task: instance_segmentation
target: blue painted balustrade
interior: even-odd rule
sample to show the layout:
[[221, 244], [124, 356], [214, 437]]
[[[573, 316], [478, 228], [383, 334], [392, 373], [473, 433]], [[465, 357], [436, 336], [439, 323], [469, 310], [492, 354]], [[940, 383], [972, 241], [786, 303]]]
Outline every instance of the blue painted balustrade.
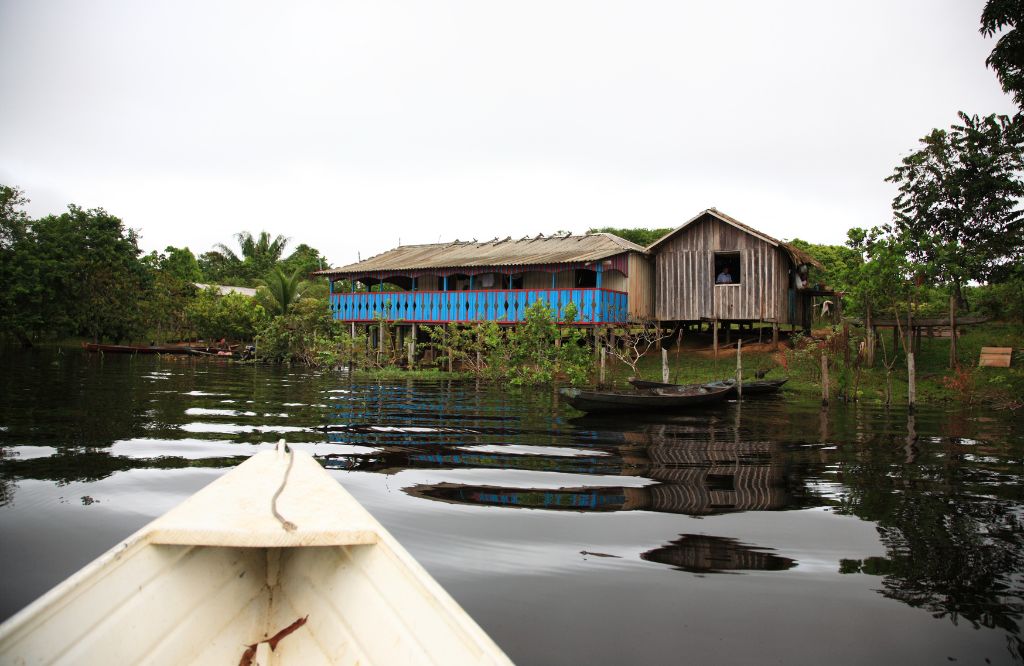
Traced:
[[385, 321], [435, 324], [453, 322], [491, 321], [510, 324], [524, 321], [526, 309], [535, 302], [540, 301], [553, 310], [559, 321], [563, 320], [564, 309], [570, 302], [575, 304], [577, 312], [575, 323], [588, 324], [623, 323], [628, 319], [627, 293], [597, 288], [581, 289], [496, 290], [334, 293], [330, 298], [334, 318], [342, 321], [372, 322], [381, 316]]

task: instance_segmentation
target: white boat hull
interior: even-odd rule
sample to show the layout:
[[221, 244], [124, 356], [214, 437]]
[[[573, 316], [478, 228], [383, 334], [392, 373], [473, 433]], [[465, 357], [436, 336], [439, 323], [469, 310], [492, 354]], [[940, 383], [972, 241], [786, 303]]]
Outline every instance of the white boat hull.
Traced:
[[[260, 453], [122, 542], [0, 626], [0, 660], [5, 664], [243, 664], [506, 664], [511, 662], [483, 631], [370, 514], [308, 455], [296, 452], [287, 483], [275, 506], [281, 517], [297, 526], [289, 532], [272, 513], [273, 495], [287, 472], [286, 454], [280, 451]], [[288, 628], [272, 648], [268, 640]]]

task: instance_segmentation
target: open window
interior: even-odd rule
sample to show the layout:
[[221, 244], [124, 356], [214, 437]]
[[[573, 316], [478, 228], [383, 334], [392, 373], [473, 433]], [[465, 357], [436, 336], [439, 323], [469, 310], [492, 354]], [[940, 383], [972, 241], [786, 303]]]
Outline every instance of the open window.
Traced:
[[574, 282], [574, 286], [578, 288], [595, 288], [597, 285], [597, 274], [595, 271], [587, 269], [578, 269], [575, 271]]
[[716, 285], [723, 284], [739, 284], [742, 280], [740, 254], [739, 252], [716, 252], [714, 255], [714, 271], [713, 280]]

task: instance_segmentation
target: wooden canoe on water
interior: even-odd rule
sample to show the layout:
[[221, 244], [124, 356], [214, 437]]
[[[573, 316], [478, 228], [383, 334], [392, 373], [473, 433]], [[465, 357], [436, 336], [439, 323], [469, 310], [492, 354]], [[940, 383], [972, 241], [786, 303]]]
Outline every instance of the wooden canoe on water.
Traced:
[[[783, 385], [788, 382], [788, 378], [774, 380], [760, 380], [744, 381], [742, 388], [744, 395], [754, 395], [778, 392]], [[638, 390], [647, 390], [654, 388], [661, 388], [686, 387], [692, 385], [682, 385], [649, 381], [632, 378], [628, 381]], [[737, 387], [735, 379], [727, 379], [706, 383], [701, 385], [710, 388], [728, 387], [730, 390], [726, 397], [733, 397], [737, 395]]]
[[497, 645], [363, 507], [307, 453], [285, 451], [282, 443], [277, 450], [259, 453], [107, 552], [0, 626], [0, 664], [303, 664], [511, 664]]
[[730, 389], [727, 387], [711, 388], [699, 385], [667, 388], [656, 388], [633, 391], [590, 391], [573, 388], [562, 388], [559, 393], [576, 409], [590, 413], [600, 413], [648, 411], [658, 411], [671, 412], [686, 408], [705, 405], [723, 400]]

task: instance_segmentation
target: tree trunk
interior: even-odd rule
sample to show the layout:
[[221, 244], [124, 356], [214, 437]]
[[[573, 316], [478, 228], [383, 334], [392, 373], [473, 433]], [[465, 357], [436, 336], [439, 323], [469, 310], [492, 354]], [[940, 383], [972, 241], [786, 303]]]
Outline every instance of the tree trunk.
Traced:
[[868, 367], [873, 367], [875, 360], [875, 344], [876, 346], [875, 331], [873, 325], [871, 304], [870, 301], [866, 304], [866, 325], [865, 329], [866, 341], [866, 356], [865, 361]]
[[950, 344], [949, 367], [951, 369], [958, 367], [957, 320], [957, 295], [950, 295], [950, 327], [951, 331]]

